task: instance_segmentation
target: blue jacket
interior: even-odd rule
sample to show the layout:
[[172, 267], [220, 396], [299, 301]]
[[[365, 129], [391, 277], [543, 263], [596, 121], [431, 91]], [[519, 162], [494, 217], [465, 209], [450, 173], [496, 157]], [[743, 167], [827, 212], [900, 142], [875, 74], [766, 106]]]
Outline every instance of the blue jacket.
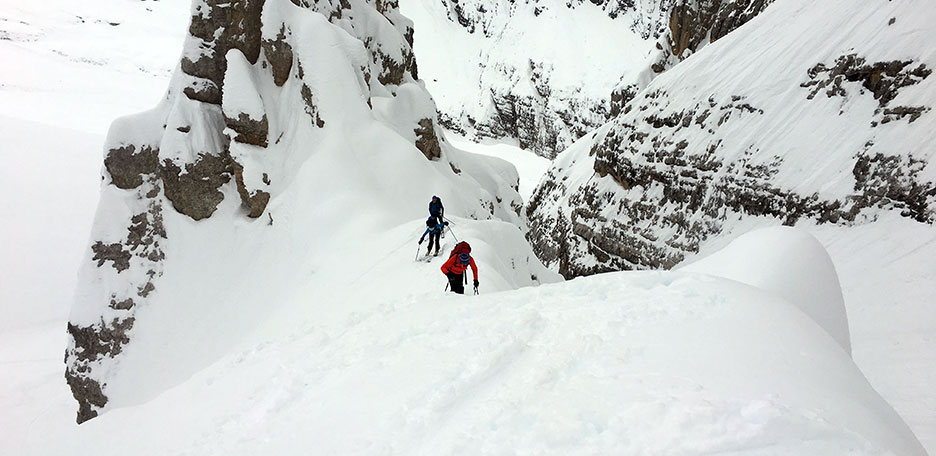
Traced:
[[444, 208], [440, 198], [437, 202], [430, 201], [429, 206], [429, 211], [430, 215], [437, 216], [444, 216]]
[[445, 225], [440, 223], [435, 226], [436, 227], [431, 228], [427, 228], [421, 237], [420, 241], [424, 240], [425, 236], [430, 233], [434, 234], [438, 234], [441, 233], [444, 228]]

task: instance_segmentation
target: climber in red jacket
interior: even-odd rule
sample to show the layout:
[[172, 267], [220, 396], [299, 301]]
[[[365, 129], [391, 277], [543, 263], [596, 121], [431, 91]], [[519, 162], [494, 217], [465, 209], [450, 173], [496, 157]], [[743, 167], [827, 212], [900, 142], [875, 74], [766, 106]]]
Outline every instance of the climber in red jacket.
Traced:
[[442, 266], [441, 270], [447, 277], [452, 291], [459, 294], [464, 294], [464, 288], [463, 283], [465, 270], [469, 267], [472, 269], [474, 279], [473, 284], [476, 292], [479, 284], [477, 267], [474, 260], [470, 255], [470, 245], [464, 241], [458, 243], [454, 248], [450, 257]]

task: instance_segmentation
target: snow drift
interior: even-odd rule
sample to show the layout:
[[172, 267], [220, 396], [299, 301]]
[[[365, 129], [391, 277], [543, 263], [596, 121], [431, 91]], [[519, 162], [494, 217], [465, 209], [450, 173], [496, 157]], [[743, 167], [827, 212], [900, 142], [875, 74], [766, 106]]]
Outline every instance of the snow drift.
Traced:
[[[104, 181], [88, 253], [68, 326], [67, 379], [79, 404], [78, 422], [91, 419], [105, 409], [141, 403], [178, 383], [223, 354], [271, 314], [305, 298], [295, 296], [296, 288], [310, 281], [323, 288], [328, 283], [308, 278], [328, 269], [349, 270], [339, 254], [353, 252], [365, 265], [371, 261], [370, 252], [353, 249], [377, 234], [420, 217], [431, 194], [442, 195], [450, 216], [520, 222], [516, 171], [505, 162], [461, 153], [447, 144], [436, 125], [434, 104], [417, 78], [410, 42], [413, 30], [392, 2], [343, 1], [291, 2], [283, 0], [231, 2], [195, 0], [181, 61], [163, 101], [153, 110], [115, 121], [107, 137]], [[525, 256], [529, 272], [504, 279], [511, 287], [535, 283], [536, 260]], [[421, 230], [419, 221], [409, 227], [412, 242]], [[519, 241], [520, 227], [504, 235]], [[543, 280], [553, 276], [540, 270]]]
[[[759, 281], [772, 291], [716, 276], [735, 264], [736, 246], [697, 265], [704, 274], [683, 271], [613, 273], [465, 298], [397, 285], [439, 278], [436, 264], [421, 268], [395, 254], [383, 259], [354, 286], [307, 294], [325, 304], [306, 316], [290, 311], [293, 325], [277, 323], [176, 386], [142, 405], [114, 409], [80, 428], [56, 425], [62, 418], [50, 413], [33, 425], [43, 432], [27, 443], [39, 454], [58, 454], [75, 445], [95, 454], [238, 454], [316, 452], [328, 454], [478, 454], [500, 453], [585, 454], [916, 455], [926, 455], [911, 431], [868, 384], [839, 342], [802, 310], [804, 303], [791, 301], [785, 280]], [[780, 246], [800, 243], [791, 233], [773, 230], [748, 237]], [[804, 257], [784, 263], [786, 271], [816, 269]], [[819, 295], [835, 294], [835, 281], [815, 284]], [[405, 226], [381, 235], [389, 243], [406, 235]], [[477, 229], [480, 234], [491, 222], [463, 221]], [[491, 258], [479, 243], [478, 258]]]
[[843, 296], [834, 264], [828, 254], [819, 242], [807, 232], [788, 227], [773, 227], [748, 232], [735, 239], [726, 247], [709, 256], [678, 269], [683, 271], [700, 272], [738, 281], [770, 292], [797, 306], [837, 341], [847, 353], [851, 351], [848, 322]]

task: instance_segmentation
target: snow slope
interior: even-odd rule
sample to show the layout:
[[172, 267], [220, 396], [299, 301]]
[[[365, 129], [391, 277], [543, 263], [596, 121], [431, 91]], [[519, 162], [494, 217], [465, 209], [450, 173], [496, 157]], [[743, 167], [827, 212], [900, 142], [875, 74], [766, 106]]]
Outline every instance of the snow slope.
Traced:
[[152, 106], [165, 93], [166, 83], [177, 62], [189, 15], [187, 0], [168, 0], [137, 2], [117, 0], [102, 0], [87, 4], [58, 0], [31, 1], [3, 0], [0, 4], [0, 59], [5, 63], [0, 73], [0, 114], [103, 136], [116, 117]]
[[[237, 454], [315, 452], [334, 454], [465, 454], [523, 452], [546, 454], [868, 454], [925, 455], [920, 445], [895, 413], [871, 388], [839, 344], [797, 306], [765, 290], [710, 275], [682, 272], [611, 273], [562, 283], [468, 297], [447, 296], [423, 287], [399, 287], [399, 283], [443, 283], [435, 265], [415, 265], [401, 255], [391, 255], [355, 286], [325, 291], [309, 286], [306, 305], [316, 310], [305, 315], [289, 312], [293, 325], [276, 324], [247, 338], [244, 343], [186, 381], [143, 404], [115, 409], [79, 427], [69, 424], [69, 401], [51, 404], [46, 413], [34, 416], [18, 443], [35, 454], [58, 454], [75, 446], [96, 454]], [[385, 246], [409, 233], [403, 227], [385, 234]], [[813, 271], [809, 263], [787, 263], [790, 268]], [[465, 222], [482, 230], [490, 222]], [[482, 284], [491, 267], [482, 263]], [[824, 284], [823, 293], [834, 293], [833, 284]], [[478, 258], [489, 258], [489, 251], [478, 251]], [[57, 385], [49, 379], [41, 390]], [[711, 268], [727, 266], [713, 261]]]
[[[546, 281], [549, 272], [536, 269], [513, 224], [455, 218], [455, 235], [472, 243], [481, 268], [482, 296], [463, 301], [435, 293], [444, 283], [436, 263], [415, 264], [410, 261], [423, 220], [417, 214], [396, 224], [387, 220], [377, 235], [361, 220], [319, 246], [323, 250], [296, 275], [306, 277], [283, 307], [225, 349], [219, 359], [148, 402], [114, 410], [78, 427], [73, 422], [74, 400], [61, 378], [64, 318], [36, 327], [27, 327], [35, 315], [18, 305], [0, 307], [24, 318], [18, 330], [0, 329], [0, 404], [0, 454], [57, 454], [78, 452], [160, 454], [294, 453], [332, 449], [340, 453], [472, 453], [525, 449], [536, 453], [619, 452], [642, 454], [728, 453], [765, 454], [883, 454], [922, 454], [911, 435], [872, 391], [833, 341], [794, 307], [751, 288], [680, 273], [620, 274], [531, 289], [487, 294], [534, 282], [530, 270]], [[49, 152], [34, 156], [63, 161], [69, 170], [100, 168], [100, 153], [93, 150], [94, 164], [62, 150], [62, 146], [95, 142], [90, 136], [10, 118], [2, 138]], [[188, 331], [217, 331], [218, 318], [250, 318], [254, 309], [221, 307], [213, 316], [196, 307], [190, 318], [172, 318], [165, 337], [192, 337]], [[55, 212], [88, 223], [88, 214], [77, 214], [98, 183], [72, 176], [84, 195], [69, 202], [48, 190], [16, 201], [12, 207], [33, 213], [36, 201], [46, 201], [76, 212]], [[58, 229], [30, 216], [22, 232], [51, 233]], [[237, 239], [205, 236], [208, 253], [236, 244]], [[101, 110], [124, 111], [137, 100], [105, 99]], [[287, 233], [300, 243], [329, 227]], [[119, 88], [123, 77], [100, 71], [97, 78]], [[199, 347], [184, 347], [176, 361], [200, 357]], [[0, 184], [32, 182], [25, 171]], [[763, 303], [756, 313], [732, 300]], [[791, 382], [751, 383], [751, 378], [780, 380], [789, 373]], [[853, 241], [861, 245], [883, 235], [878, 231]], [[862, 257], [846, 264], [856, 271], [869, 261]], [[30, 171], [41, 172], [50, 166], [28, 161]], [[55, 290], [21, 289], [50, 298]], [[223, 298], [233, 281], [213, 288]], [[65, 235], [60, 246], [80, 251]], [[258, 308], [271, 302], [264, 295], [253, 302]], [[737, 324], [739, 318], [751, 322], [749, 332]], [[45, 109], [62, 109], [44, 97]], [[209, 278], [196, 264], [187, 270]], [[699, 308], [716, 308], [700, 320]], [[277, 250], [288, 257], [294, 243]], [[34, 130], [49, 134], [39, 143]], [[5, 255], [3, 267], [16, 272]], [[53, 287], [66, 287], [51, 275]], [[411, 212], [424, 212], [421, 201]]]
[[446, 127], [472, 139], [493, 138], [516, 141], [521, 148], [551, 159], [577, 139], [618, 114], [621, 108], [655, 77], [712, 42], [717, 41], [767, 8], [773, 0], [526, 0], [522, 2], [491, 0], [402, 0], [402, 12], [415, 21], [415, 47], [420, 60], [420, 71], [432, 93], [438, 97], [441, 118]]
[[117, 116], [147, 108], [164, 94], [169, 75], [177, 60], [188, 17], [188, 1], [132, 2], [106, 0], [85, 4], [53, 0], [41, 2], [0, 1], [0, 59], [5, 65], [0, 71], [0, 157], [5, 165], [0, 170], [0, 192], [9, 196], [0, 201], [3, 212], [11, 215], [0, 227], [0, 259], [0, 328], [23, 327], [55, 318], [59, 322], [66, 316], [77, 281], [76, 272], [87, 241], [99, 189], [100, 149], [108, 126]]
[[936, 453], [936, 393], [932, 386], [936, 380], [936, 296], [936, 230], [890, 213], [873, 223], [845, 229], [824, 225], [809, 229], [826, 246], [838, 271], [848, 312], [854, 359], [874, 387], [899, 413], [913, 430], [930, 454]]

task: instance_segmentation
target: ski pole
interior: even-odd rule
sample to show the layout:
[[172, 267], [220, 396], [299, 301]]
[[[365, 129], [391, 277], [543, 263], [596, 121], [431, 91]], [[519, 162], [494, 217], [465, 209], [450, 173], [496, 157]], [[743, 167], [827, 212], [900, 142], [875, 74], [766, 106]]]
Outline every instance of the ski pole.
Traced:
[[453, 230], [447, 224], [446, 227], [452, 235], [456, 242], [458, 242], [459, 241], [456, 235], [455, 235]]
[[443, 216], [444, 217], [442, 217], [445, 222], [448, 222], [453, 225], [457, 225], [449, 219]]
[[419, 258], [419, 253], [421, 249], [421, 243], [417, 245], [416, 257], [415, 255], [414, 261], [417, 261]]
[[474, 289], [474, 295], [479, 295], [479, 291], [477, 286], [475, 286]]

